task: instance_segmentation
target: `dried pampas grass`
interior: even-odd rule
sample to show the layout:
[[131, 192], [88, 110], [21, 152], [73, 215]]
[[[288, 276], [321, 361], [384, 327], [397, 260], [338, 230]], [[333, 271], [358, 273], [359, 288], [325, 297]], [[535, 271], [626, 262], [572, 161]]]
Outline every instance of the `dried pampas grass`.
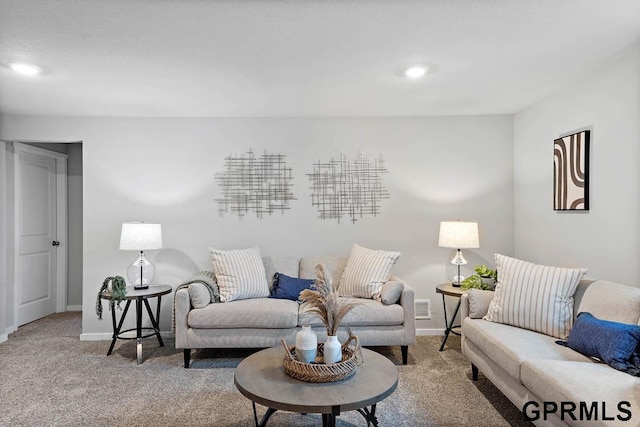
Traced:
[[318, 264], [315, 269], [317, 277], [311, 289], [306, 289], [301, 292], [299, 297], [307, 306], [307, 311], [315, 314], [321, 318], [327, 330], [327, 334], [331, 336], [336, 335], [341, 322], [348, 312], [360, 304], [354, 300], [340, 299], [337, 292], [333, 288], [332, 283], [332, 279], [322, 264]]

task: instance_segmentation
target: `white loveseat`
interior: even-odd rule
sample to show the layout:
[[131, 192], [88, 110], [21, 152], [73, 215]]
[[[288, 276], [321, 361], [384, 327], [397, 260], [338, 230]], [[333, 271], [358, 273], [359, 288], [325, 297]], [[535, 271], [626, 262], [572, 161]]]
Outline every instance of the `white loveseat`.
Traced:
[[[492, 297], [491, 292], [474, 292], [471, 298], [466, 294], [462, 296], [461, 306], [462, 332], [462, 351], [472, 365], [472, 376], [475, 381], [478, 376], [478, 370], [504, 393], [523, 412], [523, 416], [539, 426], [600, 426], [609, 425], [632, 426], [640, 425], [640, 379], [593, 360], [569, 348], [556, 344], [557, 338], [528, 330], [483, 320]], [[595, 281], [583, 279], [579, 284], [574, 295], [574, 316], [581, 312], [589, 312], [598, 318], [628, 324], [640, 324], [640, 289], [604, 281]]]
[[[294, 343], [296, 334], [301, 325], [310, 324], [321, 342], [326, 339], [326, 332], [321, 320], [306, 313], [298, 302], [286, 299], [254, 298], [221, 303], [213, 302], [202, 308], [194, 309], [191, 304], [188, 288], [182, 287], [175, 293], [175, 344], [177, 349], [184, 349], [184, 367], [189, 368], [191, 350], [209, 348], [265, 348], [279, 345], [282, 337], [289, 343]], [[358, 337], [362, 346], [382, 346], [401, 345], [403, 364], [407, 363], [408, 346], [414, 344], [416, 339], [414, 299], [414, 290], [393, 276], [383, 287], [383, 291], [393, 288], [400, 294], [397, 302], [388, 305], [373, 299], [357, 299], [362, 304], [347, 314], [341, 325], [339, 337], [343, 342], [346, 338], [345, 326], [349, 326]], [[320, 256], [299, 258], [289, 257], [263, 257], [263, 263], [269, 284], [276, 272], [293, 277], [316, 279], [315, 267], [322, 263], [331, 275], [334, 284], [338, 284], [347, 262], [347, 257]]]

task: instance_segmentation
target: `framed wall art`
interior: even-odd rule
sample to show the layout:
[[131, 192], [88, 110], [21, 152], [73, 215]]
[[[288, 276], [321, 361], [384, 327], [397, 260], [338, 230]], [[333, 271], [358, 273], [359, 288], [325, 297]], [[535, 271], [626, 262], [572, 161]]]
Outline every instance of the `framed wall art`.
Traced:
[[554, 141], [554, 182], [553, 205], [555, 211], [589, 211], [589, 157], [590, 131], [586, 130], [559, 138]]

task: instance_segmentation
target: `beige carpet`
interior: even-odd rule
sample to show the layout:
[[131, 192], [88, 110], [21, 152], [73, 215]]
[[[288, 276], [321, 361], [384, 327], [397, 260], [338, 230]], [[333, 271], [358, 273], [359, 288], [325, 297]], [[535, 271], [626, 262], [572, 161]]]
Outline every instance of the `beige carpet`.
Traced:
[[[118, 341], [112, 356], [106, 357], [109, 341], [81, 342], [78, 338], [81, 332], [81, 316], [78, 312], [52, 315], [22, 327], [0, 346], [0, 426], [185, 426], [253, 426], [252, 404], [236, 390], [233, 381], [234, 368], [252, 350], [211, 350], [194, 352], [191, 370], [182, 367], [182, 352], [175, 349], [169, 338], [162, 349], [154, 338], [146, 338], [144, 345], [144, 364], [136, 366], [134, 341]], [[470, 366], [461, 353], [459, 337], [451, 337], [444, 352], [437, 352], [441, 337], [418, 337], [418, 344], [409, 350], [409, 365], [401, 365], [400, 348], [372, 348], [387, 356], [398, 366], [400, 379], [398, 388], [391, 396], [377, 405], [379, 426], [530, 426], [515, 407], [482, 374], [478, 382], [472, 382]], [[270, 419], [268, 426], [322, 426], [320, 414], [303, 415], [277, 411]], [[366, 422], [358, 412], [346, 412], [338, 418], [337, 426], [365, 426]], [[259, 415], [266, 408], [258, 407]]]

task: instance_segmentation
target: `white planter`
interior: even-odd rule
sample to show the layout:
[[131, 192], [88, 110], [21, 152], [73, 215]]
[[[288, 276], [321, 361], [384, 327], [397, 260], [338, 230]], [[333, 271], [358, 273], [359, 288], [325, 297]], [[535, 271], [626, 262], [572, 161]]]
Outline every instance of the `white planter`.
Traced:
[[296, 359], [301, 362], [310, 363], [315, 361], [317, 353], [317, 337], [309, 325], [304, 325], [300, 331], [296, 335], [295, 345]]
[[324, 359], [324, 363], [328, 364], [340, 362], [342, 359], [342, 351], [340, 342], [338, 340], [337, 336], [328, 336], [323, 349]]

